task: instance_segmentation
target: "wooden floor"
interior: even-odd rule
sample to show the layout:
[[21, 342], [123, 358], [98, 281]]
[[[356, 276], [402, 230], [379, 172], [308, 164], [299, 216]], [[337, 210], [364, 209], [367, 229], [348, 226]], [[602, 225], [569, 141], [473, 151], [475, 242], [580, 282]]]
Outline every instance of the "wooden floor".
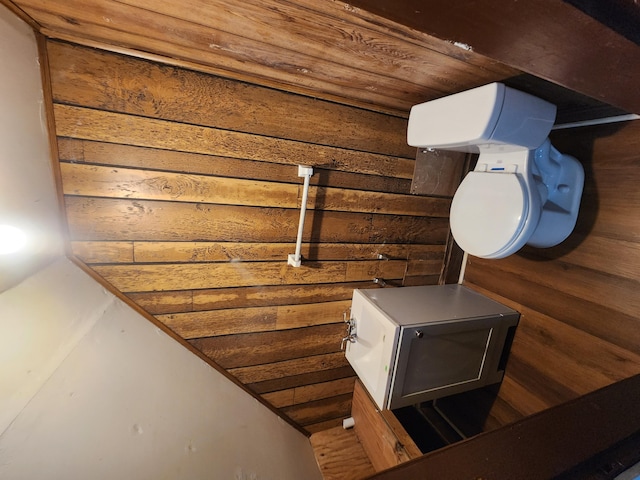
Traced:
[[421, 451], [392, 412], [388, 410], [379, 410], [360, 381], [355, 381], [351, 413], [355, 426], [347, 431], [340, 426], [315, 433], [310, 438], [317, 460], [325, 479], [355, 479], [367, 478], [373, 473], [383, 471], [422, 456]]
[[363, 479], [375, 473], [374, 467], [367, 456], [353, 429], [345, 429], [340, 426], [312, 434], [310, 438], [318, 464], [325, 480], [356, 480]]

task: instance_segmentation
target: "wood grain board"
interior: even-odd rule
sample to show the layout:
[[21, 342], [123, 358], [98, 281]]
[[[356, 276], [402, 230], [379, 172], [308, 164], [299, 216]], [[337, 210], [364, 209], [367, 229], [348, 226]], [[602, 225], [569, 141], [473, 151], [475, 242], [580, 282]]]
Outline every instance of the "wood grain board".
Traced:
[[357, 381], [354, 389], [352, 409], [352, 414], [355, 424], [354, 429], [359, 440], [377, 472], [387, 469], [421, 456], [421, 452], [392, 413], [388, 410], [381, 412], [367, 393], [360, 381]]
[[589, 127], [553, 133], [552, 141], [558, 149], [579, 159], [585, 167], [586, 183], [576, 230], [563, 244], [549, 249], [526, 249], [503, 260], [484, 260], [471, 257], [466, 270], [465, 283], [522, 312], [505, 378], [497, 398], [485, 421], [485, 429], [492, 429], [640, 373], [640, 274], [638, 253], [640, 245], [640, 203], [637, 197], [637, 186], [640, 181], [640, 121], [636, 121], [612, 126]]
[[[316, 2], [309, 0], [255, 0], [247, 2], [228, 2], [221, 0], [203, 2], [191, 1], [186, 7], [167, 0], [142, 2], [106, 0], [68, 0], [53, 2], [42, 0], [14, 0], [16, 4], [36, 21], [47, 36], [91, 45], [104, 45], [116, 51], [125, 51], [147, 58], [160, 59], [207, 72], [353, 105], [405, 115], [411, 105], [446, 94], [516, 75], [518, 71], [482, 56], [376, 16], [342, 2]], [[132, 83], [145, 82], [129, 103], [144, 105], [149, 112], [171, 109], [154, 98], [155, 76], [151, 79], [132, 70]], [[188, 95], [192, 90], [208, 89], [207, 85], [193, 83], [175, 97], [182, 97], [187, 110], [199, 110], [201, 103]], [[308, 112], [294, 106], [291, 119], [309, 120]], [[203, 99], [203, 115], [216, 110], [208, 108], [212, 99]], [[276, 102], [260, 102], [260, 108], [267, 109]], [[182, 79], [177, 77], [166, 82], [172, 87]], [[77, 77], [82, 77], [84, 68], [80, 68]]]
[[324, 430], [311, 435], [310, 440], [324, 480], [360, 480], [371, 476], [375, 471], [368, 456], [359, 442], [353, 429], [343, 429], [341, 425], [333, 428]]
[[[454, 480], [481, 479], [502, 479], [529, 480], [560, 478], [584, 479], [606, 478], [618, 474], [637, 463], [638, 453], [637, 433], [640, 428], [640, 415], [637, 407], [637, 400], [640, 395], [640, 376], [636, 375], [622, 381], [504, 427], [430, 453], [415, 461], [406, 463], [394, 469], [383, 471], [369, 478], [383, 480], [439, 480], [444, 478]], [[635, 436], [631, 452], [635, 453], [623, 463], [619, 462], [617, 456], [597, 459], [581, 471], [582, 475], [561, 475], [613, 446], [614, 451], [624, 441]]]
[[473, 0], [460, 0], [453, 9], [447, 0], [404, 0], [392, 3], [385, 0], [354, 0], [352, 4], [380, 16], [442, 39], [452, 40], [462, 47], [581, 93], [631, 112], [640, 113], [640, 100], [636, 80], [640, 72], [640, 49], [637, 36], [639, 15], [636, 2], [618, 2], [608, 8], [592, 6], [587, 2], [528, 2], [523, 5], [507, 0], [480, 2]]
[[[112, 165], [128, 167], [142, 167], [148, 170], [155, 170], [175, 172], [183, 172], [185, 163], [189, 164], [189, 171], [193, 173], [214, 175], [222, 177], [244, 178], [249, 177], [260, 180], [283, 182], [292, 182], [290, 165], [271, 163], [268, 169], [259, 161], [160, 149], [148, 147], [141, 147], [67, 138], [59, 138], [58, 144], [60, 159], [75, 163], [84, 163], [102, 165]], [[366, 175], [331, 169], [314, 168], [314, 174], [310, 179], [310, 185], [330, 185], [335, 187], [360, 189], [366, 187], [368, 190], [393, 193], [410, 193], [411, 180], [397, 177], [383, 177], [375, 175]]]

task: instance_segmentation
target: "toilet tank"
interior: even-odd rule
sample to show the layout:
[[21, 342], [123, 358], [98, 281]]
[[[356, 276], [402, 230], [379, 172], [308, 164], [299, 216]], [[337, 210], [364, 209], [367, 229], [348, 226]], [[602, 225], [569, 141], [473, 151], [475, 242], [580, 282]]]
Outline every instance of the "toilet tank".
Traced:
[[489, 150], [498, 146], [501, 153], [525, 149], [531, 150], [539, 147], [547, 137], [555, 121], [556, 106], [529, 94], [508, 87], [501, 83], [493, 83], [413, 106], [410, 113], [407, 138], [409, 145], [422, 148], [431, 148], [478, 153]]

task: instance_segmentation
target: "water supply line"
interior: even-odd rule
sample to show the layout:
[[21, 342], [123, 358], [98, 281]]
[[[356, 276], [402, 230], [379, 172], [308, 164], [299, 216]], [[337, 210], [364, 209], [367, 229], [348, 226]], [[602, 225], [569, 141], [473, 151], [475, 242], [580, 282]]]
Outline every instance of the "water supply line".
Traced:
[[458, 284], [462, 285], [464, 280], [465, 273], [468, 260], [468, 252], [464, 251], [458, 280]]
[[552, 130], [556, 130], [573, 128], [587, 126], [597, 125], [620, 122], [636, 120], [640, 119], [640, 115], [634, 114], [627, 114], [623, 115], [613, 116], [608, 117], [586, 120], [569, 123], [561, 124], [557, 124], [552, 127]]
[[298, 177], [304, 177], [304, 182], [299, 223], [297, 237], [295, 254], [288, 254], [288, 264], [294, 267], [301, 267], [301, 253], [302, 239], [307, 203], [310, 180], [310, 178], [313, 174], [313, 168], [308, 166], [298, 165]]

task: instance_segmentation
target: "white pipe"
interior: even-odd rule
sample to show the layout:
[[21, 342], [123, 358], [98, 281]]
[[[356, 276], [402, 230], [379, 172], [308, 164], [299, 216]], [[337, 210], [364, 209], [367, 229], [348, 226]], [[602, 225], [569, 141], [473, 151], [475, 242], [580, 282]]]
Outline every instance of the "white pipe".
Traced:
[[298, 228], [296, 248], [295, 252], [295, 256], [296, 260], [300, 260], [301, 256], [301, 248], [305, 215], [306, 217], [306, 212], [309, 186], [310, 182], [310, 175], [305, 175], [304, 180], [303, 191], [301, 203], [301, 210], [299, 224]]
[[458, 284], [462, 284], [464, 279], [466, 268], [468, 257], [468, 253], [464, 250], [463, 257], [461, 267], [459, 275]]
[[634, 120], [640, 119], [640, 116], [635, 114], [626, 114], [628, 115], [623, 115], [607, 117], [596, 119], [581, 121], [570, 123], [555, 125], [552, 128], [552, 130], [556, 130], [579, 127], [586, 126], [603, 124]]
[[298, 177], [304, 177], [304, 182], [299, 223], [297, 237], [295, 254], [288, 254], [288, 264], [294, 267], [301, 267], [301, 251], [302, 239], [307, 203], [310, 178], [313, 174], [313, 167], [298, 165]]

